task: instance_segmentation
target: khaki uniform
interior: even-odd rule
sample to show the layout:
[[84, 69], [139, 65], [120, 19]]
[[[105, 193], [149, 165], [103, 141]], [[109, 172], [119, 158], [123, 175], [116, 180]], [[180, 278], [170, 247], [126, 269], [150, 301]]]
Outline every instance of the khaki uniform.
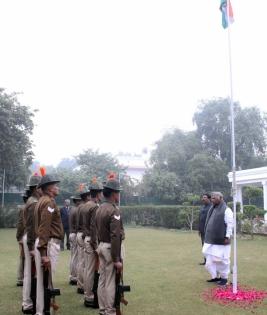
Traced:
[[52, 278], [54, 274], [57, 261], [60, 250], [60, 243], [63, 236], [63, 228], [61, 220], [60, 211], [55, 202], [55, 200], [46, 195], [40, 198], [36, 206], [35, 211], [35, 230], [37, 238], [35, 242], [35, 259], [37, 278], [37, 286], [36, 309], [36, 315], [43, 315], [44, 303], [43, 269], [41, 263], [41, 256], [48, 256], [51, 262]]
[[33, 304], [32, 300], [30, 296], [31, 292], [31, 263], [32, 259], [29, 252], [34, 250], [35, 235], [34, 216], [34, 210], [39, 198], [37, 194], [33, 194], [27, 201], [24, 211], [25, 233], [23, 237], [23, 245], [25, 261], [24, 264], [24, 269], [23, 292], [23, 297], [22, 304], [23, 310], [27, 310], [32, 308]]
[[96, 212], [100, 205], [92, 201], [88, 201], [84, 206], [82, 214], [83, 216], [83, 230], [85, 238], [84, 242], [85, 250], [84, 258], [85, 262], [84, 277], [84, 295], [85, 301], [92, 302], [94, 301], [94, 296], [92, 290], [94, 282], [94, 278], [96, 265], [96, 253], [95, 251], [97, 247], [96, 237], [96, 233], [95, 218]]
[[[24, 211], [25, 206], [21, 206], [23, 207], [20, 207], [19, 212], [17, 226], [16, 238], [18, 242], [22, 242], [25, 228]], [[23, 281], [24, 273], [24, 262], [23, 245], [21, 244], [19, 244], [20, 255], [19, 258], [17, 273], [17, 284], [18, 284], [22, 285]]]
[[77, 274], [77, 285], [78, 289], [84, 289], [84, 244], [83, 225], [83, 214], [82, 214], [84, 207], [86, 203], [83, 203], [78, 206], [77, 213], [77, 237], [78, 251], [78, 255]]
[[124, 237], [124, 231], [119, 208], [115, 204], [105, 201], [96, 212], [96, 225], [99, 244], [97, 251], [99, 255], [100, 265], [100, 276], [98, 288], [98, 297], [100, 314], [111, 315], [116, 315], [116, 309], [114, 308], [115, 292], [115, 279], [116, 271], [114, 267], [114, 262], [118, 262], [121, 261], [121, 242]]
[[70, 273], [69, 280], [72, 281], [77, 281], [77, 274], [78, 254], [77, 235], [77, 213], [78, 207], [74, 206], [70, 208], [69, 216], [70, 236], [69, 235], [70, 247], [71, 254], [70, 257]]

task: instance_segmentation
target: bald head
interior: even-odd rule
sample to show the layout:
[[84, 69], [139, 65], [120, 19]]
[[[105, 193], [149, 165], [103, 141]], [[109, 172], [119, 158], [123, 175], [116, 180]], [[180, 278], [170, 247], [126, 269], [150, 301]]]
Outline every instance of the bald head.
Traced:
[[213, 196], [217, 196], [223, 198], [223, 194], [220, 192], [212, 192], [211, 194], [211, 198]]
[[220, 204], [223, 199], [223, 194], [220, 192], [212, 192], [211, 195], [211, 200], [214, 205], [216, 205]]

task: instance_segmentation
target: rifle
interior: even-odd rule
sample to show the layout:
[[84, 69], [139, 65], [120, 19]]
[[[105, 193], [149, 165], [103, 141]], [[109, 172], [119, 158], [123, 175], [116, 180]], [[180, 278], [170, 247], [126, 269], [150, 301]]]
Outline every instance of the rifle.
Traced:
[[20, 261], [19, 262], [20, 266], [19, 271], [17, 282], [17, 286], [23, 286], [24, 272], [25, 259], [23, 243], [19, 243], [19, 249], [20, 255], [19, 257]]
[[98, 299], [97, 291], [98, 287], [99, 277], [99, 258], [97, 253], [95, 251], [95, 265], [94, 280], [92, 290], [92, 294], [93, 292], [94, 297], [93, 301], [85, 301], [84, 303], [86, 307], [99, 308]]
[[[120, 271], [116, 270], [115, 283], [115, 297], [114, 306], [116, 310], [116, 315], [122, 315], [121, 309], [120, 308], [120, 304], [128, 305], [128, 301], [124, 298], [124, 292], [130, 292], [130, 286], [128, 285], [124, 285], [123, 280], [123, 269]], [[120, 240], [120, 254], [121, 252], [121, 246], [122, 240]], [[123, 261], [121, 257], [120, 256], [120, 260], [123, 264]]]
[[125, 307], [128, 303], [128, 302], [124, 297], [124, 292], [130, 292], [130, 286], [128, 285], [124, 285], [123, 282], [123, 275], [122, 271], [120, 272], [116, 271], [115, 284], [116, 282], [115, 297], [115, 301], [114, 306], [116, 309], [116, 315], [121, 315], [122, 313], [120, 307], [120, 305], [121, 303], [125, 305]]
[[59, 308], [59, 307], [55, 302], [55, 296], [61, 295], [60, 294], [60, 289], [57, 289], [53, 288], [52, 278], [51, 269], [49, 268], [44, 268], [43, 272], [44, 290], [44, 315], [53, 315]]
[[94, 281], [92, 291], [94, 295], [93, 309], [94, 308], [99, 308], [98, 299], [97, 291], [98, 287], [99, 277], [100, 276], [99, 271], [99, 258], [97, 253], [95, 251], [95, 256], [96, 260], [95, 262], [95, 266]]
[[36, 269], [34, 257], [31, 257], [31, 289], [30, 296], [33, 303], [33, 313], [31, 314], [35, 314], [36, 312], [36, 290], [37, 284], [36, 273]]

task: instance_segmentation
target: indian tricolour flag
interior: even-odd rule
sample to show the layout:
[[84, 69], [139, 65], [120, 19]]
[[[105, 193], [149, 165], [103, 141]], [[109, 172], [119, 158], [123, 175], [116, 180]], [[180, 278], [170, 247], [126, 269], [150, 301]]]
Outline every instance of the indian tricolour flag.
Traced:
[[[221, 0], [220, 9], [222, 13], [222, 24], [223, 28], [227, 28], [228, 26], [234, 22], [233, 12], [230, 0]], [[229, 21], [228, 18], [228, 12], [229, 14]], [[229, 9], [228, 7], [229, 4]]]

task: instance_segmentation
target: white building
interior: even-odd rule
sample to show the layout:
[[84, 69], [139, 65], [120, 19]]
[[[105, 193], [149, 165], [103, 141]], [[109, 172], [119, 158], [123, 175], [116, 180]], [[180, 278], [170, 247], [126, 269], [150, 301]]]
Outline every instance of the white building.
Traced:
[[[242, 188], [244, 186], [251, 186], [253, 185], [263, 187], [264, 208], [267, 212], [267, 167], [261, 167], [259, 168], [249, 169], [236, 172], [237, 197], [237, 201], [240, 202], [241, 206], [241, 212], [243, 211], [243, 207]], [[232, 182], [233, 177], [231, 171], [228, 175], [229, 181], [230, 182]], [[265, 214], [265, 221], [267, 221], [267, 214]]]
[[126, 168], [126, 173], [136, 184], [140, 182], [147, 168], [146, 163], [148, 160], [148, 155], [146, 154], [135, 154], [121, 153], [116, 156], [119, 161], [120, 164]]

